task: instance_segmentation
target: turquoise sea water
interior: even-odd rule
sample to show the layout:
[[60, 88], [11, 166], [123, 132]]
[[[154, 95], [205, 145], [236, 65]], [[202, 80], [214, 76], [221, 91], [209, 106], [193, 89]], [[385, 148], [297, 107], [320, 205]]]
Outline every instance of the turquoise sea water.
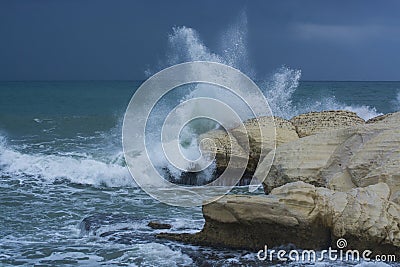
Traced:
[[[173, 232], [192, 232], [200, 230], [204, 222], [200, 208], [184, 208], [167, 206], [153, 199], [136, 186], [124, 164], [121, 143], [121, 127], [123, 115], [128, 103], [141, 81], [89, 81], [85, 82], [0, 82], [0, 265], [51, 266], [65, 265], [80, 266], [118, 265], [123, 266], [222, 266], [237, 265], [259, 266], [260, 262], [252, 252], [192, 246], [154, 238], [154, 234], [161, 231], [147, 228], [148, 221], [155, 220], [171, 223]], [[305, 111], [343, 108], [355, 111], [365, 119], [400, 109], [400, 82], [302, 82], [293, 88], [286, 84], [258, 82], [278, 115], [289, 118]], [[354, 265], [358, 263], [343, 262], [339, 265]], [[172, 99], [169, 103], [175, 103], [177, 99]], [[242, 187], [235, 191], [244, 192]], [[326, 267], [333, 263], [325, 262]]]

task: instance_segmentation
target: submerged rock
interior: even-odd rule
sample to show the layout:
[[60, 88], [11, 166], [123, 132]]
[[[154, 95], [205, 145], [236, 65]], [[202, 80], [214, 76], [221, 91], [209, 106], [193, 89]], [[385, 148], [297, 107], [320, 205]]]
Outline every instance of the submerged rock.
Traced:
[[336, 111], [332, 111], [312, 112], [304, 114], [299, 115], [294, 117], [290, 120], [295, 127], [298, 134], [300, 138], [303, 137], [331, 130], [352, 126], [361, 125], [366, 122], [361, 118], [354, 112], [347, 111], [341, 110]]
[[162, 223], [156, 221], [152, 221], [148, 223], [148, 226], [153, 229], [170, 229], [172, 226], [170, 224]]
[[381, 183], [363, 188], [356, 188], [344, 193], [315, 186], [302, 182], [294, 182], [272, 190], [271, 195], [259, 196], [228, 195], [217, 201], [203, 206], [203, 212], [206, 222], [201, 232], [194, 234], [178, 234], [164, 233], [157, 236], [161, 238], [165, 238], [197, 244], [248, 249], [256, 251], [263, 249], [265, 245], [272, 247], [289, 244], [290, 243], [302, 249], [326, 249], [330, 247], [334, 247], [338, 238], [345, 238], [348, 243], [347, 249], [370, 250], [375, 254], [388, 253], [400, 256], [400, 206], [389, 200], [390, 190], [387, 184]]
[[138, 231], [142, 224], [142, 219], [138, 218], [134, 215], [129, 214], [109, 213], [96, 213], [98, 214], [93, 214], [86, 217], [82, 220], [79, 226], [81, 231], [81, 236], [94, 236], [101, 238], [105, 241], [122, 244], [127, 244], [131, 245], [136, 243], [139, 241], [146, 241], [155, 239], [154, 235], [150, 232]]

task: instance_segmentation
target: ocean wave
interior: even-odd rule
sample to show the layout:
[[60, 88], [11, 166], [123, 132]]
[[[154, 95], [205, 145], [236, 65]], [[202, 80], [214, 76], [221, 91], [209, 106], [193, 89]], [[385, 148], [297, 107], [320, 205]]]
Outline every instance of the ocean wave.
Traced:
[[48, 182], [53, 182], [61, 179], [66, 180], [72, 183], [83, 184], [98, 186], [116, 187], [127, 186], [131, 187], [136, 186], [126, 167], [121, 164], [120, 155], [117, 155], [114, 161], [106, 162], [93, 158], [89, 155], [85, 158], [69, 155], [62, 156], [58, 155], [30, 154], [22, 153], [8, 146], [5, 138], [0, 135], [0, 176], [8, 176], [21, 178], [25, 177], [29, 177]]

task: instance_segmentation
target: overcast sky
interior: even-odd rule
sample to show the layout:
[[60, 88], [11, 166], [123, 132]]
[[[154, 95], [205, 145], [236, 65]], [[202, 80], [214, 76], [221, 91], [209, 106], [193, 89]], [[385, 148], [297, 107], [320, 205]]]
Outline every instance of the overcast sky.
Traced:
[[145, 69], [153, 67], [165, 59], [168, 40], [174, 26], [184, 26], [194, 28], [211, 52], [217, 52], [221, 34], [234, 23], [245, 9], [248, 22], [248, 45], [249, 61], [259, 76], [266, 75], [283, 65], [303, 71], [302, 80], [400, 80], [400, 1], [376, 1], [362, 0], [358, 1], [284, 0], [219, 1], [211, 0], [183, 1], [83, 0], [0, 0], [0, 80], [132, 80], [145, 78]]

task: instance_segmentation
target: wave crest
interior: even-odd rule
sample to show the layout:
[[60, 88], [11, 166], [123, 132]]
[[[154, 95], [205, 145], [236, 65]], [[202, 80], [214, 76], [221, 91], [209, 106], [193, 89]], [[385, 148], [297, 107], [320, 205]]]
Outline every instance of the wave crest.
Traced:
[[[10, 176], [14, 178], [17, 177], [29, 177], [47, 182], [53, 182], [62, 179], [64, 179], [72, 183], [83, 184], [98, 186], [116, 187], [125, 186], [136, 186], [127, 169], [127, 168], [117, 163], [100, 161], [87, 156], [84, 158], [80, 157], [51, 155], [39, 154], [24, 154], [8, 147], [4, 137], [0, 136], [0, 164], [1, 170], [0, 175], [4, 177]], [[119, 154], [113, 162], [121, 162]]]

